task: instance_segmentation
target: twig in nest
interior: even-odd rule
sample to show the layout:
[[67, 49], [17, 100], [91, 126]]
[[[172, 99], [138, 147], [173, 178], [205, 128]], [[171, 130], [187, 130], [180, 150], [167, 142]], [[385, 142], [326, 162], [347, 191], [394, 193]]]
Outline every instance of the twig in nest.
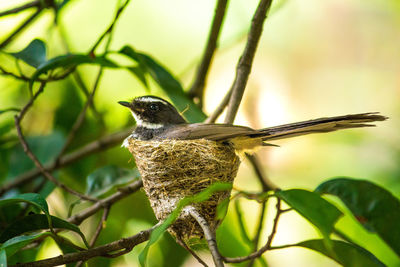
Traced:
[[201, 227], [204, 233], [205, 238], [207, 242], [211, 253], [213, 258], [214, 263], [216, 267], [222, 267], [224, 266], [223, 261], [223, 259], [218, 250], [215, 236], [215, 232], [212, 229], [211, 230], [207, 221], [194, 207], [190, 206], [189, 206], [184, 209], [184, 210], [188, 212], [197, 222]]

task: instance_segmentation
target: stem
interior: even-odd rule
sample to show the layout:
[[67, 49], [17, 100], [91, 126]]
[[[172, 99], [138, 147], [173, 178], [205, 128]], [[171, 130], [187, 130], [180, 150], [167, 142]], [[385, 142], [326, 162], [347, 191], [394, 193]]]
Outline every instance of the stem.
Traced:
[[232, 93], [228, 106], [227, 114], [225, 118], [225, 123], [232, 124], [237, 113], [241, 100], [243, 96], [248, 79], [251, 69], [256, 50], [260, 39], [263, 27], [263, 23], [266, 17], [267, 12], [271, 6], [272, 0], [261, 0], [253, 17], [246, 45], [242, 55], [239, 60], [236, 70], [236, 76], [233, 84], [231, 89]]

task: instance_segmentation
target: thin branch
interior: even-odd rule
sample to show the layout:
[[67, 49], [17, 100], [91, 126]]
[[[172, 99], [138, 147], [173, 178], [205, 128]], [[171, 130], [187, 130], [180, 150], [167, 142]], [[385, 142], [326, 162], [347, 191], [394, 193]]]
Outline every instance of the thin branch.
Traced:
[[129, 4], [130, 0], [126, 0], [124, 4], [118, 9], [114, 17], [113, 21], [107, 29], [98, 39], [89, 52], [89, 54], [94, 54], [95, 51], [98, 46], [105, 37], [106, 36], [110, 33], [111, 33], [119, 17], [128, 4]]
[[228, 104], [232, 94], [232, 88], [231, 88], [224, 97], [220, 104], [219, 105], [214, 111], [205, 121], [205, 123], [214, 123], [217, 119], [222, 113]]
[[106, 198], [98, 201], [98, 202], [87, 208], [79, 213], [72, 216], [67, 219], [68, 222], [79, 225], [80, 224], [86, 219], [88, 218], [104, 207], [110, 206], [120, 200], [126, 197], [140, 189], [143, 185], [142, 180], [140, 179], [135, 181], [126, 187], [120, 188], [120, 190]]
[[216, 267], [222, 267], [224, 266], [223, 261], [223, 259], [218, 250], [215, 235], [215, 233], [213, 229], [211, 229], [208, 223], [202, 215], [192, 206], [188, 206], [188, 207], [184, 209], [189, 212], [189, 213], [197, 222], [201, 227], [203, 231], [204, 235], [209, 247], [209, 249], [212, 255], [214, 263]]
[[229, 102], [228, 107], [227, 114], [225, 118], [225, 123], [233, 123], [235, 117], [237, 112], [246, 87], [247, 82], [251, 69], [256, 50], [260, 39], [263, 27], [263, 23], [266, 17], [267, 12], [271, 5], [272, 0], [261, 0], [253, 17], [246, 45], [242, 55], [239, 60], [238, 64], [236, 68], [236, 74], [235, 79], [232, 86], [232, 95]]
[[45, 169], [38, 159], [37, 158], [30, 149], [22, 133], [20, 122], [22, 113], [22, 111], [20, 115], [15, 115], [14, 118], [18, 136], [24, 151], [28, 156], [34, 163], [44, 177], [59, 187], [72, 194], [82, 199], [94, 202], [97, 202], [97, 199], [87, 196], [76, 191], [68, 187], [64, 184], [56, 179], [52, 174], [45, 170]]
[[11, 267], [47, 267], [60, 265], [82, 261], [86, 261], [92, 258], [97, 257], [114, 257], [117, 255], [122, 255], [131, 251], [135, 246], [148, 240], [151, 233], [157, 225], [149, 229], [142, 231], [135, 235], [127, 238], [123, 238], [107, 244], [94, 248], [78, 252], [65, 254], [66, 255], [60, 255], [56, 257], [46, 259], [32, 262], [24, 263], [19, 263]]
[[0, 17], [5, 16], [12, 14], [14, 14], [24, 10], [27, 9], [34, 7], [39, 7], [41, 5], [41, 1], [39, 0], [35, 0], [35, 1], [27, 3], [17, 7], [13, 8], [10, 9], [2, 12], [0, 12]]
[[63, 146], [60, 152], [59, 151], [59, 156], [55, 159], [56, 164], [59, 162], [62, 156], [68, 148], [69, 146], [72, 142], [78, 130], [79, 130], [83, 123], [89, 106], [93, 103], [93, 99], [99, 84], [103, 71], [103, 66], [101, 66], [96, 78], [92, 91], [89, 95], [87, 99], [86, 103], [77, 118], [69, 133]]
[[27, 26], [35, 19], [36, 19], [43, 9], [42, 7], [38, 7], [38, 8], [35, 13], [34, 13], [27, 19], [12, 33], [0, 44], [0, 49], [4, 48], [7, 45], [12, 41], [15, 36], [16, 36]]
[[25, 106], [23, 107], [18, 116], [18, 121], [20, 122], [24, 117], [27, 111], [30, 109], [34, 102], [37, 98], [43, 91], [46, 84], [45, 82], [42, 82], [40, 85], [39, 89], [37, 91], [31, 98]]
[[[58, 163], [51, 163], [44, 166], [43, 167], [46, 172], [50, 172], [55, 170], [69, 165], [83, 158], [114, 146], [121, 143], [123, 139], [127, 137], [132, 131], [132, 129], [127, 129], [122, 131], [112, 134], [90, 143], [77, 150], [65, 155], [61, 157]], [[10, 189], [29, 182], [41, 175], [41, 171], [38, 169], [34, 169], [14, 178], [8, 183], [0, 187], [0, 196], [2, 195]]]
[[[267, 202], [266, 201], [262, 203], [262, 204], [259, 216], [257, 228], [255, 236], [253, 240], [253, 246], [254, 252], [256, 252], [258, 248], [258, 245], [259, 241], [262, 231], [264, 222], [264, 218], [266, 207]], [[252, 267], [254, 264], [255, 258], [253, 259], [251, 259], [247, 266], [248, 267]]]
[[[49, 82], [61, 80], [65, 78], [75, 70], [75, 68], [71, 68], [67, 70], [67, 71], [60, 75], [56, 76], [51, 76], [45, 79], [41, 78], [37, 78], [36, 81], [39, 82]], [[18, 75], [13, 73], [6, 70], [2, 67], [0, 65], [0, 75], [9, 76], [10, 76], [18, 80], [19, 80], [27, 82], [31, 81], [31, 78], [24, 75]]]
[[247, 256], [234, 258], [224, 257], [224, 261], [230, 263], [237, 263], [249, 260], [260, 257], [265, 252], [271, 248], [271, 245], [274, 237], [277, 231], [278, 222], [281, 214], [282, 214], [281, 203], [281, 199], [277, 198], [276, 210], [277, 210], [273, 223], [272, 231], [268, 237], [267, 243], [261, 248], [257, 251]]
[[[105, 227], [105, 224], [109, 214], [111, 206], [106, 206], [103, 211], [103, 212], [102, 216], [99, 222], [95, 232], [89, 244], [89, 247], [92, 248], [95, 244], [101, 232]], [[83, 265], [84, 261], [81, 261], [77, 263], [75, 267], [79, 267]]]
[[219, 35], [225, 14], [226, 9], [228, 0], [218, 0], [217, 3], [214, 16], [208, 38], [207, 44], [203, 54], [202, 60], [197, 70], [197, 73], [194, 81], [189, 91], [189, 95], [193, 97], [198, 98], [200, 107], [201, 107], [203, 103], [204, 91], [207, 76], [213, 56], [217, 47], [217, 43]]
[[208, 266], [194, 251], [189, 247], [188, 246], [183, 240], [178, 237], [176, 237], [176, 242], [180, 245], [186, 250], [197, 260], [198, 260], [199, 263], [206, 267], [208, 267]]

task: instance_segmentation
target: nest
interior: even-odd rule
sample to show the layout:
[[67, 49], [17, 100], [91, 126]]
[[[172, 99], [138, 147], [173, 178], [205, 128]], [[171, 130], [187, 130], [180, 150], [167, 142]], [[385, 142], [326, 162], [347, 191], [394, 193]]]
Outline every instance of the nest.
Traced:
[[[133, 155], [142, 178], [145, 191], [158, 220], [163, 220], [175, 209], [177, 204], [182, 198], [199, 193], [215, 182], [225, 182], [232, 183], [236, 176], [240, 161], [232, 146], [204, 139], [194, 140], [173, 140], [151, 141], [142, 141], [131, 138], [127, 138], [124, 144]], [[179, 217], [169, 229], [171, 234], [187, 242], [193, 241], [203, 237], [203, 232], [200, 226], [188, 213], [182, 212]], [[230, 196], [231, 191], [215, 192], [209, 200], [191, 205], [206, 219], [212, 231], [221, 223], [216, 218], [217, 205]]]

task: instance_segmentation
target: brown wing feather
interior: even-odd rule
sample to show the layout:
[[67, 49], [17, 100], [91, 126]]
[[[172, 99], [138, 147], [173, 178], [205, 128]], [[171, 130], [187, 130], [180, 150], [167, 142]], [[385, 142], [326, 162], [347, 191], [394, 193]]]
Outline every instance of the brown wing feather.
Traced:
[[248, 127], [242, 126], [238, 126], [226, 124], [209, 124], [198, 123], [192, 124], [178, 125], [174, 126], [170, 129], [164, 134], [162, 134], [161, 139], [172, 139], [189, 140], [202, 138], [215, 141], [224, 140], [230, 139], [239, 136], [247, 136], [258, 133], [258, 131]]
[[375, 125], [366, 123], [377, 121], [382, 121], [387, 119], [387, 117], [382, 116], [377, 113], [363, 113], [361, 114], [354, 114], [342, 116], [324, 118], [287, 124], [283, 125], [256, 130], [248, 127], [225, 124], [205, 124], [201, 123], [193, 124], [184, 124], [174, 126], [164, 133], [159, 136], [160, 139], [172, 139], [189, 140], [202, 138], [217, 141], [223, 141], [239, 137], [260, 138], [265, 141], [287, 138], [314, 133], [330, 132], [342, 129], [364, 127], [370, 127]]

